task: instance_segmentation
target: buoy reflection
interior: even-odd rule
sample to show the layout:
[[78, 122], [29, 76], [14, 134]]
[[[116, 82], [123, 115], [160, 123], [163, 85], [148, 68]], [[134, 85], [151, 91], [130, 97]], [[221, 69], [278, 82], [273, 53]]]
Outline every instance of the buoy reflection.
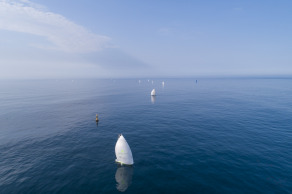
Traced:
[[133, 170], [133, 166], [122, 166], [118, 167], [116, 172], [115, 177], [117, 183], [116, 187], [118, 191], [123, 192], [125, 192], [129, 186], [130, 186], [132, 182]]

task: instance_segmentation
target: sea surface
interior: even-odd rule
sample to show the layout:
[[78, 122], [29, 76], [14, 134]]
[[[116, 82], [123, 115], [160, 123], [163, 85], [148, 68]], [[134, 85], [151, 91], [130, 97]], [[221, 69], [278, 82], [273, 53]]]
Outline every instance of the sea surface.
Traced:
[[[292, 79], [252, 78], [223, 79], [187, 79], [141, 79], [139, 84], [138, 79], [96, 80], [38, 80], [0, 81], [0, 193], [71, 193], [176, 193], [292, 193]], [[120, 132], [124, 135], [133, 153], [134, 166], [120, 166], [115, 163], [115, 145]], [[155, 87], [157, 96], [151, 97], [150, 92]], [[98, 124], [94, 121], [97, 113], [100, 120]]]

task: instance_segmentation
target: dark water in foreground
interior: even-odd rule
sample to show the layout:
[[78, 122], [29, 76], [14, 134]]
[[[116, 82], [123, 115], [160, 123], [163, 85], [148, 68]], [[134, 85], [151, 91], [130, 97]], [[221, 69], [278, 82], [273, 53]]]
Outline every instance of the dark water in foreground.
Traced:
[[[0, 81], [0, 193], [118, 193], [122, 191], [129, 193], [292, 193], [292, 79], [200, 79], [197, 84], [191, 79], [171, 79], [165, 80], [165, 87], [160, 83], [164, 80], [154, 80], [154, 84], [143, 79], [139, 85], [138, 80], [90, 80]], [[115, 164], [114, 147], [119, 133], [123, 133], [132, 150], [135, 163], [133, 167], [120, 167]], [[155, 87], [157, 95], [155, 99], [151, 99], [150, 92]], [[95, 113], [99, 113], [100, 121], [96, 126]]]

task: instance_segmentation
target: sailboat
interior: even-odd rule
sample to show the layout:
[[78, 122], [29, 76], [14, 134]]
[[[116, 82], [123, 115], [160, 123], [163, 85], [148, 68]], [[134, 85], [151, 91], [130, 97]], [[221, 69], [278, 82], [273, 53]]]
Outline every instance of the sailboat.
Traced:
[[116, 162], [122, 164], [129, 165], [133, 165], [134, 163], [131, 150], [126, 140], [122, 134], [120, 134], [118, 138], [117, 142], [115, 146]]
[[151, 96], [156, 96], [156, 93], [154, 88], [151, 92]]

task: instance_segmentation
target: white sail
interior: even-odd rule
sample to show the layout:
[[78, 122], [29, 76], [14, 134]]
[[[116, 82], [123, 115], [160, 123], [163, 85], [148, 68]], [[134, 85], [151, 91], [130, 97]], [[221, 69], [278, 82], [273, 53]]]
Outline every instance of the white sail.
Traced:
[[134, 163], [131, 150], [126, 140], [123, 136], [122, 134], [121, 134], [118, 139], [115, 147], [116, 161], [117, 162], [123, 164], [129, 165], [133, 165]]
[[154, 88], [151, 92], [151, 96], [155, 96], [156, 94], [155, 90]]

